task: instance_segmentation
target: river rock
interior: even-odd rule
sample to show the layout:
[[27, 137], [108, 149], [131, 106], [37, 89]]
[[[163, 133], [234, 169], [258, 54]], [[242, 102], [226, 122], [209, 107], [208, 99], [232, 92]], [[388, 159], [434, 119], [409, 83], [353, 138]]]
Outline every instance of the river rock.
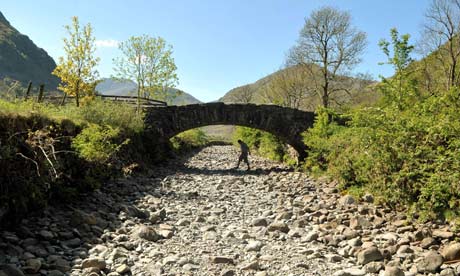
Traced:
[[133, 230], [132, 235], [133, 237], [143, 239], [145, 240], [154, 242], [159, 240], [161, 237], [155, 230], [153, 227], [148, 226], [144, 225], [139, 225], [141, 226], [138, 226]]
[[16, 266], [12, 265], [0, 265], [0, 274], [2, 273], [7, 276], [24, 276], [24, 273], [19, 269]]
[[269, 231], [278, 231], [282, 232], [287, 233], [289, 232], [289, 228], [287, 224], [283, 222], [279, 222], [277, 221], [270, 224], [267, 229]]
[[442, 250], [441, 254], [446, 261], [456, 260], [460, 259], [460, 243], [456, 243], [456, 242], [448, 245]]
[[375, 261], [379, 261], [383, 260], [383, 256], [379, 249], [375, 247], [372, 247], [365, 249], [358, 253], [357, 258], [358, 265], [359, 264], [364, 265], [370, 262]]
[[49, 231], [45, 230], [41, 230], [39, 233], [39, 236], [44, 239], [47, 240], [52, 240], [54, 237], [53, 233]]
[[33, 274], [38, 272], [40, 269], [42, 265], [42, 263], [40, 259], [28, 259], [26, 262], [26, 266], [22, 269], [29, 274]]
[[220, 264], [234, 264], [234, 262], [233, 258], [225, 256], [211, 256], [210, 259], [211, 263]]
[[384, 270], [383, 276], [405, 276], [404, 272], [398, 267], [392, 266], [388, 266], [386, 267], [385, 268], [385, 272]]
[[354, 198], [350, 195], [346, 195], [342, 196], [339, 200], [339, 204], [343, 206], [351, 205], [355, 203], [356, 202]]
[[82, 267], [83, 269], [88, 268], [95, 268], [98, 270], [102, 270], [106, 268], [106, 263], [104, 259], [102, 258], [91, 258], [83, 260], [82, 265]]
[[249, 251], [253, 251], [257, 252], [261, 250], [260, 249], [263, 247], [263, 243], [260, 241], [251, 241], [246, 247], [246, 251], [251, 252]]
[[267, 218], [260, 217], [262, 218], [257, 218], [252, 221], [252, 225], [255, 226], [261, 226], [266, 227], [268, 224], [267, 220], [265, 219]]
[[438, 272], [439, 269], [443, 263], [443, 257], [438, 253], [434, 251], [429, 251], [429, 252], [425, 254], [425, 255], [417, 265], [417, 268], [419, 272], [424, 273], [434, 273]]

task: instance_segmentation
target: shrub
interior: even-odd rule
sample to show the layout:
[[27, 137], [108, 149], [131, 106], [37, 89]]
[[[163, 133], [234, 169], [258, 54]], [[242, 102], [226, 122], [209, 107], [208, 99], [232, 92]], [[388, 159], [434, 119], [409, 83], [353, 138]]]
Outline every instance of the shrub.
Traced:
[[304, 142], [310, 150], [308, 156], [305, 161], [304, 165], [307, 170], [314, 173], [321, 173], [326, 170], [328, 162], [328, 157], [332, 149], [331, 144], [327, 142], [330, 137], [339, 132], [343, 128], [336, 124], [333, 120], [336, 116], [331, 109], [319, 108], [316, 115], [314, 126], [306, 131], [303, 135], [303, 140]]
[[372, 192], [378, 200], [395, 207], [412, 206], [411, 210], [416, 211], [421, 219], [431, 219], [448, 213], [452, 216], [457, 213], [460, 205], [460, 136], [460, 115], [456, 99], [460, 94], [458, 88], [444, 94], [426, 99], [403, 109], [399, 106], [393, 105], [361, 109], [350, 112], [351, 119], [349, 127], [339, 127], [331, 123], [325, 123], [325, 115], [320, 112], [314, 127], [305, 133], [305, 141], [309, 147], [307, 167], [314, 170], [317, 166], [320, 171], [326, 172], [339, 180], [342, 189], [354, 190], [361, 189]]
[[172, 148], [175, 152], [185, 152], [195, 148], [204, 147], [209, 141], [209, 139], [205, 133], [200, 129], [192, 129], [183, 132], [170, 139], [170, 141]]
[[119, 128], [114, 128], [108, 125], [103, 126], [94, 124], [90, 124], [89, 126], [82, 130], [83, 131], [72, 140], [72, 147], [78, 152], [79, 156], [91, 162], [105, 163], [125, 144], [129, 143], [129, 138], [120, 143], [115, 142], [119, 139], [120, 132]]
[[234, 144], [237, 145], [237, 140], [239, 139], [245, 142], [253, 151], [262, 156], [278, 162], [285, 162], [289, 164], [294, 165], [296, 162], [293, 157], [289, 155], [288, 145], [283, 142], [277, 137], [267, 132], [251, 128], [238, 126], [235, 131], [233, 137]]

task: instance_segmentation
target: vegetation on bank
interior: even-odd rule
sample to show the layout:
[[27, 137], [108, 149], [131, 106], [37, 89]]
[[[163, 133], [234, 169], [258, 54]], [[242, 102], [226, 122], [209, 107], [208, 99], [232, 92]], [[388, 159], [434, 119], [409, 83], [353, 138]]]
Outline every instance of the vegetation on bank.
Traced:
[[[408, 213], [422, 220], [439, 219], [458, 220], [460, 203], [460, 78], [459, 59], [460, 47], [458, 42], [460, 6], [453, 1], [441, 0], [433, 0], [426, 14], [426, 21], [424, 25], [424, 39], [415, 46], [409, 43], [409, 35], [399, 35], [396, 29], [391, 29], [391, 41], [382, 40], [379, 45], [388, 59], [385, 63], [394, 67], [394, 75], [389, 78], [381, 78], [381, 82], [371, 84], [365, 89], [359, 89], [364, 96], [366, 90], [370, 90], [371, 101], [352, 102], [361, 97], [353, 97], [344, 105], [336, 106], [325, 102], [317, 110], [317, 117], [314, 126], [304, 134], [304, 141], [309, 148], [304, 167], [307, 171], [317, 174], [327, 175], [339, 181], [342, 190], [360, 197], [367, 192], [373, 193], [378, 202], [396, 208], [407, 209]], [[286, 94], [276, 93], [279, 103], [290, 103], [293, 95], [306, 95], [298, 87], [308, 89], [306, 86], [291, 85], [291, 89], [281, 89]], [[257, 130], [248, 131], [241, 136], [254, 147], [260, 147], [260, 135]], [[415, 49], [425, 56], [417, 62], [411, 57]], [[282, 147], [275, 143], [270, 146], [270, 150], [276, 152]], [[327, 89], [327, 82], [319, 79], [318, 86]], [[326, 20], [327, 16], [318, 18], [319, 21]], [[319, 29], [326, 24], [315, 24]], [[354, 84], [343, 88], [351, 90]], [[293, 65], [300, 66], [303, 62], [298, 62]], [[345, 84], [341, 80], [335, 84]], [[347, 122], [342, 125], [335, 122]]]
[[187, 152], [191, 150], [206, 146], [210, 141], [210, 137], [207, 136], [203, 130], [197, 128], [195, 129], [191, 129], [183, 132], [171, 138], [170, 141], [172, 149], [177, 153], [182, 153]]
[[[6, 222], [13, 223], [32, 210], [45, 206], [51, 200], [56, 202], [65, 201], [98, 188], [110, 178], [130, 174], [167, 157], [169, 149], [156, 147], [155, 137], [147, 137], [144, 131], [143, 111], [139, 113], [134, 106], [118, 102], [105, 101], [96, 99], [78, 107], [73, 104], [62, 106], [31, 101], [9, 101], [0, 99], [0, 221], [7, 216]], [[202, 130], [197, 129], [184, 132], [171, 139], [172, 149], [177, 153], [182, 153], [207, 144], [209, 139]]]
[[[129, 173], [147, 163], [164, 159], [169, 149], [158, 147], [157, 137], [149, 137], [144, 131], [144, 115], [138, 99], [137, 110], [128, 104], [105, 101], [96, 98], [95, 88], [99, 81], [96, 67], [100, 59], [95, 56], [95, 38], [90, 24], [81, 25], [77, 17], [73, 17], [71, 25], [65, 26], [68, 36], [63, 39], [65, 56], [60, 58], [58, 64], [52, 74], [60, 78], [59, 89], [67, 96], [75, 96], [76, 104], [57, 105], [49, 103], [39, 103], [27, 97], [32, 97], [19, 82], [4, 80], [0, 83], [0, 89], [4, 89], [0, 101], [0, 220], [7, 214], [18, 219], [30, 210], [46, 205], [50, 199], [61, 200], [98, 188], [104, 180], [122, 173]], [[145, 96], [161, 97], [165, 95], [153, 92], [162, 91], [166, 93], [177, 83], [176, 68], [172, 54], [172, 48], [161, 37], [153, 38], [145, 35], [141, 37], [133, 37], [126, 42], [120, 44], [120, 49], [133, 64], [126, 64], [118, 60], [118, 72], [120, 77], [141, 76], [143, 83], [138, 77], [138, 97]], [[203, 136], [186, 133], [181, 136], [180, 150], [190, 143], [194, 146], [202, 143]]]
[[295, 157], [290, 154], [289, 146], [284, 143], [277, 137], [267, 132], [260, 130], [245, 127], [237, 126], [233, 136], [233, 141], [234, 145], [238, 146], [237, 140], [241, 139], [243, 141], [252, 149], [252, 152], [275, 161], [288, 163], [292, 165], [296, 163]]
[[96, 100], [79, 107], [72, 105], [60, 106], [30, 101], [10, 101], [0, 100], [0, 221], [6, 213], [10, 217], [9, 222], [14, 222], [14, 218], [19, 219], [29, 211], [46, 205], [49, 200], [67, 200], [81, 193], [93, 190], [101, 186], [101, 183], [111, 177], [130, 172], [139, 166], [140, 160], [147, 162], [148, 158], [142, 141], [143, 119], [133, 107], [129, 105]]
[[396, 30], [391, 31], [392, 42], [382, 41], [381, 46], [388, 57], [388, 63], [395, 68], [395, 75], [391, 78], [382, 80], [377, 88], [382, 96], [381, 101], [374, 106], [356, 109], [343, 115], [348, 121], [347, 126], [339, 126], [331, 120], [337, 115], [329, 109], [320, 109], [313, 128], [305, 133], [305, 142], [309, 148], [309, 156], [305, 164], [307, 170], [317, 173], [325, 173], [340, 181], [341, 188], [359, 196], [366, 192], [374, 194], [379, 202], [395, 207], [409, 207], [409, 213], [423, 220], [439, 218], [451, 219], [459, 216], [460, 196], [460, 89], [454, 86], [447, 90], [439, 89], [434, 93], [426, 93], [421, 87], [416, 71], [406, 69], [411, 63], [410, 55], [413, 48], [408, 42], [409, 35], [399, 36]]
[[136, 133], [143, 131], [143, 114], [138, 115], [130, 105], [117, 102], [106, 101], [95, 98], [94, 100], [85, 105], [78, 107], [71, 104], [61, 106], [49, 103], [38, 103], [34, 100], [23, 101], [23, 99], [19, 100], [6, 100], [0, 99], [0, 112], [4, 115], [18, 115], [27, 117], [33, 115], [42, 116], [60, 122], [64, 120], [70, 120], [77, 125], [82, 126], [86, 124], [92, 124], [107, 125]]

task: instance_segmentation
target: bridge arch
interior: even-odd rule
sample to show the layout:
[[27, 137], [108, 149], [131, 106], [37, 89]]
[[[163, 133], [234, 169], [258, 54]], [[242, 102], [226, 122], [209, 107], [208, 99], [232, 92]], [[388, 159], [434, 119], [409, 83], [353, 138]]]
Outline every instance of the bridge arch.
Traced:
[[239, 104], [208, 103], [206, 104], [196, 104], [180, 106], [172, 106], [149, 108], [145, 117], [146, 131], [159, 137], [164, 143], [172, 137], [184, 131], [195, 128], [211, 125], [231, 125], [244, 126], [262, 130], [270, 133], [278, 137], [283, 141], [293, 147], [299, 153], [299, 159], [303, 160], [306, 155], [305, 151], [306, 147], [302, 140], [301, 133], [313, 126], [315, 113], [273, 105]]

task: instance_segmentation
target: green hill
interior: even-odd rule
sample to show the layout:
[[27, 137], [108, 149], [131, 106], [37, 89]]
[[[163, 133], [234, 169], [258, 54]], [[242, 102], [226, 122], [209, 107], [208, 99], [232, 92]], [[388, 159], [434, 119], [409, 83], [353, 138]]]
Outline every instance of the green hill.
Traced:
[[23, 84], [27, 84], [30, 80], [36, 85], [44, 83], [47, 90], [55, 90], [59, 82], [58, 78], [50, 74], [56, 66], [56, 62], [49, 56], [45, 50], [36, 46], [32, 40], [15, 29], [0, 12], [0, 79], [8, 78], [19, 81]]
[[[278, 104], [306, 110], [314, 110], [320, 103], [320, 99], [318, 95], [313, 92], [314, 79], [320, 77], [318, 68], [313, 68], [314, 78], [311, 73], [300, 66], [292, 66], [277, 71], [260, 79], [253, 83], [234, 88], [227, 92], [219, 101], [230, 103], [243, 102]], [[333, 105], [348, 104], [356, 105], [361, 104], [368, 104], [374, 102], [377, 98], [376, 92], [369, 88], [371, 84], [376, 82], [365, 78], [341, 76], [338, 82], [344, 88], [343, 92], [336, 94]], [[291, 92], [284, 94], [289, 89]], [[284, 102], [280, 103], [282, 97]], [[297, 97], [298, 102], [295, 101]]]

